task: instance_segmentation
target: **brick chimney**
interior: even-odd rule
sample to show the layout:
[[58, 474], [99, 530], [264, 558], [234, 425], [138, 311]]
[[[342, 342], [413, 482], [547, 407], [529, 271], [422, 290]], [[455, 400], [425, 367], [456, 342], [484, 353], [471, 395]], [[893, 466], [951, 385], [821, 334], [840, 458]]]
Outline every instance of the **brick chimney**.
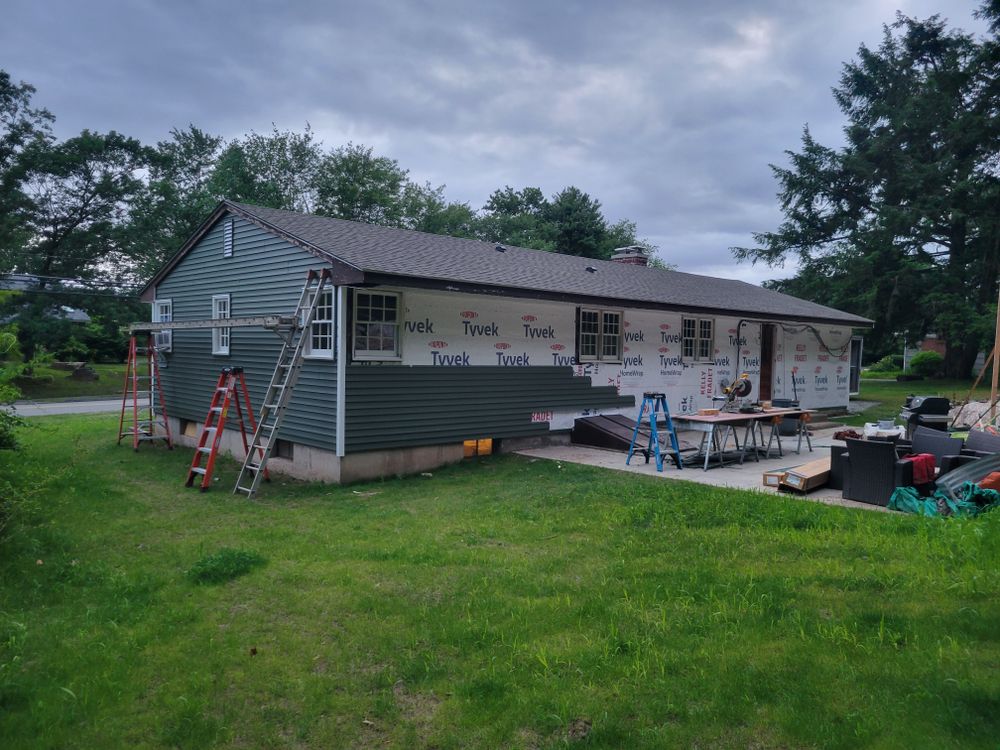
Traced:
[[615, 262], [632, 265], [647, 266], [649, 258], [646, 250], [641, 246], [635, 245], [615, 249], [613, 254], [611, 260]]

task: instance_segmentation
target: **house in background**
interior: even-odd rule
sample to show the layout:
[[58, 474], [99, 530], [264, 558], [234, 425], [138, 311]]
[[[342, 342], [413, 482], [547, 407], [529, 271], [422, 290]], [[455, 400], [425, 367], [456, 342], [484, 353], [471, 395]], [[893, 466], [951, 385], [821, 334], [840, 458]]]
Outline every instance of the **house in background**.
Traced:
[[849, 398], [853, 328], [870, 326], [869, 320], [742, 282], [650, 268], [636, 248], [625, 248], [610, 262], [269, 209], [225, 201], [144, 289], [142, 298], [152, 304], [154, 321], [220, 319], [220, 328], [158, 333], [162, 359], [161, 378], [174, 434], [195, 442], [222, 366], [243, 366], [257, 407], [280, 351], [278, 338], [266, 329], [224, 328], [224, 318], [292, 313], [309, 269], [330, 268], [335, 285], [325, 293], [308, 334], [307, 359], [280, 432], [270, 467], [297, 476], [339, 482], [422, 470], [461, 458], [466, 447], [501, 440], [505, 449], [540, 440], [566, 440], [577, 419], [608, 412], [633, 414], [644, 390], [664, 391], [674, 414], [711, 406], [722, 381], [748, 372], [758, 399], [794, 398], [809, 408], [845, 407]]
[[[40, 277], [31, 274], [15, 273], [0, 274], [0, 291], [7, 291], [45, 293]], [[49, 318], [66, 320], [72, 323], [91, 323], [91, 317], [84, 311], [67, 305], [53, 305], [45, 312]], [[15, 318], [12, 316], [2, 322], [9, 322]]]

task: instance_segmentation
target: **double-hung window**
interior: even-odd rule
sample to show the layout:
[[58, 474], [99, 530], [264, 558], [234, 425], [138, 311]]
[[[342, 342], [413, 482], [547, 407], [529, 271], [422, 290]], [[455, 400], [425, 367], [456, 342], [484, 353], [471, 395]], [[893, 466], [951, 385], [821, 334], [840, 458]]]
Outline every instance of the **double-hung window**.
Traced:
[[401, 301], [399, 293], [356, 290], [354, 294], [353, 327], [353, 357], [357, 359], [378, 360], [394, 360], [400, 358]]
[[619, 311], [581, 308], [579, 312], [578, 335], [578, 352], [580, 361], [599, 361], [620, 362], [622, 358], [622, 335], [623, 327], [622, 323], [623, 313]]
[[682, 319], [682, 355], [684, 359], [696, 361], [710, 361], [714, 359], [714, 320], [703, 318], [686, 318]]
[[[154, 301], [152, 307], [152, 322], [172, 322], [172, 300], [166, 299]], [[172, 352], [172, 331], [168, 330], [155, 333], [154, 345], [159, 352]]]
[[[230, 351], [230, 328], [212, 328], [212, 353], [216, 355], [229, 355]], [[218, 320], [230, 319], [231, 315], [231, 301], [229, 293], [228, 294], [213, 295], [212, 300], [212, 320]]]
[[[334, 354], [334, 289], [326, 288], [322, 292], [316, 305], [305, 349], [306, 356], [318, 358], [332, 358]], [[315, 292], [311, 292], [308, 300], [311, 305]]]

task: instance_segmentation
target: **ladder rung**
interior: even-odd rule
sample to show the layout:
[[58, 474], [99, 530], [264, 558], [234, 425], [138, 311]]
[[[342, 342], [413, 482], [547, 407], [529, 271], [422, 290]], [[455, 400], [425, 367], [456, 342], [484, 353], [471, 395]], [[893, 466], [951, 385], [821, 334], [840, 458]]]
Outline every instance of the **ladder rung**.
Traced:
[[221, 413], [222, 409], [222, 407], [211, 407], [209, 411], [211, 413]]
[[255, 472], [260, 471], [260, 465], [248, 464], [247, 463], [244, 467], [246, 470]]
[[248, 495], [253, 493], [253, 489], [237, 485], [235, 489], [242, 492], [247, 493]]
[[193, 473], [203, 475], [206, 473], [206, 469], [201, 467], [192, 467], [190, 471]]
[[213, 448], [209, 447], [202, 446], [197, 449], [198, 451], [202, 453], [211, 454]]
[[203, 432], [213, 432], [213, 433], [217, 431], [217, 427], [205, 427]]

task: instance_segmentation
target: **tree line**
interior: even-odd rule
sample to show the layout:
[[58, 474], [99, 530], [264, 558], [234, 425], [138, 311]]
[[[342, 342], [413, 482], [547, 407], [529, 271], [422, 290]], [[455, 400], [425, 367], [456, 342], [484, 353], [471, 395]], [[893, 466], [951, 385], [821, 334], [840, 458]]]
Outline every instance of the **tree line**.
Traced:
[[777, 265], [794, 256], [801, 268], [793, 278], [768, 284], [778, 290], [869, 317], [875, 321], [874, 331], [866, 335], [865, 347], [872, 359], [901, 351], [904, 342], [914, 343], [932, 332], [946, 340], [945, 375], [967, 378], [979, 351], [989, 351], [993, 343], [1000, 250], [1000, 1], [990, 0], [976, 14], [990, 25], [985, 39], [951, 28], [937, 16], [919, 21], [899, 14], [876, 49], [861, 45], [856, 58], [845, 65], [833, 95], [846, 120], [843, 147], [822, 146], [805, 127], [800, 150], [786, 152], [789, 164], [772, 167], [780, 187], [778, 196], [785, 218], [777, 229], [755, 234], [756, 247], [733, 248], [736, 258]]
[[[153, 145], [114, 131], [104, 133], [87, 130], [61, 141], [53, 133], [54, 115], [32, 104], [36, 88], [0, 69], [0, 273], [21, 273], [36, 281], [31, 293], [6, 291], [0, 305], [0, 318], [17, 321], [22, 353], [31, 358], [41, 347], [69, 356], [99, 356], [121, 345], [111, 342], [120, 323], [142, 313], [129, 295], [174, 253], [223, 199], [332, 217], [597, 258], [608, 258], [616, 247], [639, 244], [634, 221], [611, 222], [604, 214], [599, 200], [570, 185], [547, 198], [539, 187], [496, 189], [480, 209], [446, 198], [445, 187], [415, 181], [395, 159], [375, 153], [371, 147], [353, 143], [327, 149], [307, 125], [302, 131], [253, 132], [228, 141], [194, 125], [171, 130], [168, 138]], [[87, 310], [93, 323], [83, 329], [51, 315], [61, 304]]]

